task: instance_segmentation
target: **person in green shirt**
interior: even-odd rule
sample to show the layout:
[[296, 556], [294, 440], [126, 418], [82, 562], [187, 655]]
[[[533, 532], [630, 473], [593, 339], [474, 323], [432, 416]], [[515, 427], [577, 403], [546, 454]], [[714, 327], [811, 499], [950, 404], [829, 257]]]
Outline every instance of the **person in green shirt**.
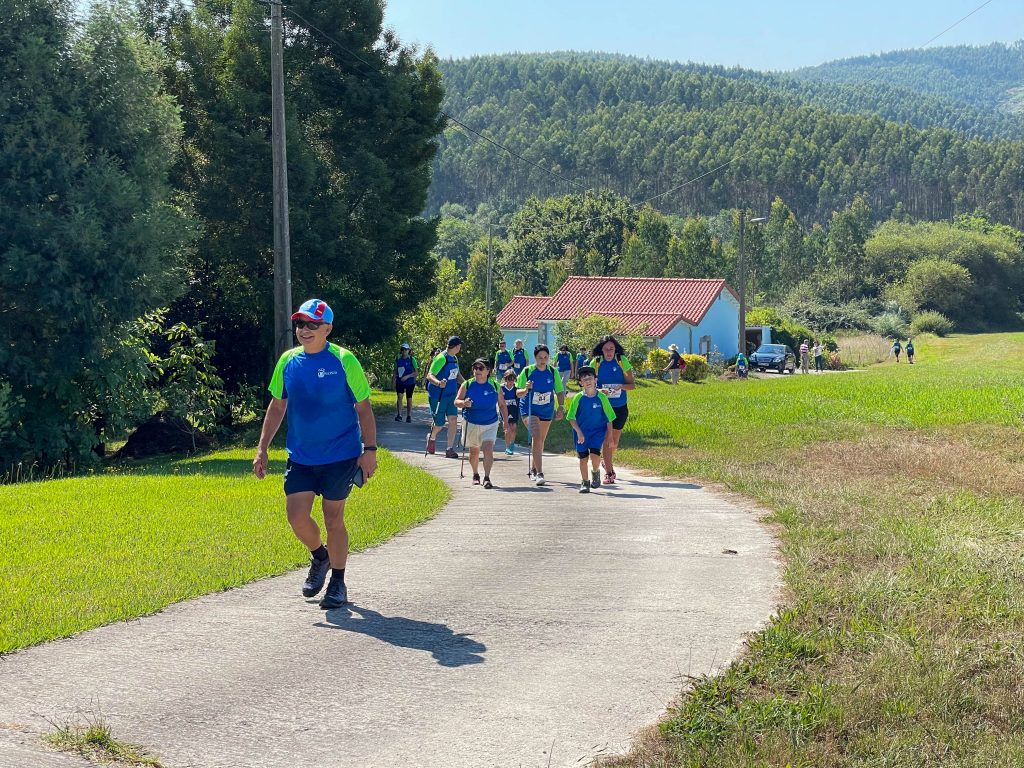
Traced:
[[[579, 493], [588, 493], [593, 489], [600, 487], [601, 480], [600, 465], [602, 448], [610, 434], [615, 417], [615, 413], [606, 395], [597, 389], [596, 371], [592, 367], [584, 366], [578, 370], [578, 381], [582, 390], [571, 399], [566, 416], [574, 433], [574, 447], [578, 456], [582, 481], [579, 489]], [[588, 460], [590, 464], [590, 475], [588, 478]]]

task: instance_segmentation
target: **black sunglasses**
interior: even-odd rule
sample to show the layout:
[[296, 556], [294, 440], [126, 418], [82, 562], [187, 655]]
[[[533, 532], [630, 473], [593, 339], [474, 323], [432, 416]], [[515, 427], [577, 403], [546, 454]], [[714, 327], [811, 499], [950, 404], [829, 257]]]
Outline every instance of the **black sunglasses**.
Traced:
[[472, 366], [472, 371], [481, 371], [486, 370], [486, 366], [480, 365], [476, 365]]
[[325, 324], [321, 322], [301, 320], [302, 319], [294, 321], [294, 326], [296, 330], [303, 329], [316, 330]]

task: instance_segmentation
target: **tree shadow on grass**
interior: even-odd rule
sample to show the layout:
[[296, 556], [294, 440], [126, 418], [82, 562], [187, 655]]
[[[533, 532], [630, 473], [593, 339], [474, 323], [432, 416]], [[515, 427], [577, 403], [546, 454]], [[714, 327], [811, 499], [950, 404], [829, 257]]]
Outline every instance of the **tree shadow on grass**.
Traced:
[[326, 613], [326, 622], [318, 622], [315, 626], [324, 628], [339, 629], [364, 634], [395, 646], [430, 652], [439, 665], [446, 667], [458, 667], [466, 665], [483, 663], [486, 645], [463, 634], [457, 634], [445, 624], [427, 622], [401, 617], [388, 617], [370, 609], [350, 604], [340, 608], [331, 610]]

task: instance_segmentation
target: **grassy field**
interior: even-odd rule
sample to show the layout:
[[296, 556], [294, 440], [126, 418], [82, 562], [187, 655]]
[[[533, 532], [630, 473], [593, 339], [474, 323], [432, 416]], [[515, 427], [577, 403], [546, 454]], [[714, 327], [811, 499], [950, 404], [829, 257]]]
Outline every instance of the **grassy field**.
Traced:
[[765, 505], [778, 532], [785, 561], [786, 606], [765, 630], [752, 637], [747, 655], [719, 677], [701, 679], [622, 765], [663, 766], [1024, 766], [1024, 457], [1024, 333], [956, 337], [919, 343], [916, 365], [886, 363], [861, 372], [684, 385], [644, 384], [631, 398], [631, 418], [623, 438], [622, 463], [668, 475], [722, 484]]
[[[285, 451], [272, 450], [270, 476], [260, 483], [251, 474], [252, 449], [221, 451], [189, 459], [162, 460], [97, 475], [0, 487], [0, 654], [107, 623], [152, 613], [172, 603], [286, 571], [308, 563], [308, 554], [291, 533], [285, 514], [282, 485]], [[371, 547], [434, 515], [450, 495], [443, 482], [380, 451], [381, 472], [363, 489], [354, 491], [345, 513], [353, 550]]]

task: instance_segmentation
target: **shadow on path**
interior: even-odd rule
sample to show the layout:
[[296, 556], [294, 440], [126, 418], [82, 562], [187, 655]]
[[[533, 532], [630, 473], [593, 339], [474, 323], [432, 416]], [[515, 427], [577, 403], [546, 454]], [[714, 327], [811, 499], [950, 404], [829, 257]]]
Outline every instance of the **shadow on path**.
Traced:
[[401, 617], [388, 617], [369, 609], [350, 604], [341, 608], [327, 611], [326, 622], [318, 622], [315, 626], [334, 629], [340, 629], [367, 635], [395, 646], [429, 651], [440, 666], [451, 667], [483, 663], [486, 646], [464, 634], [456, 634], [445, 624], [427, 622]]
[[687, 490], [700, 490], [704, 487], [698, 484], [679, 482], [647, 482], [636, 480], [629, 480], [623, 482], [631, 486], [666, 488], [673, 488]]

